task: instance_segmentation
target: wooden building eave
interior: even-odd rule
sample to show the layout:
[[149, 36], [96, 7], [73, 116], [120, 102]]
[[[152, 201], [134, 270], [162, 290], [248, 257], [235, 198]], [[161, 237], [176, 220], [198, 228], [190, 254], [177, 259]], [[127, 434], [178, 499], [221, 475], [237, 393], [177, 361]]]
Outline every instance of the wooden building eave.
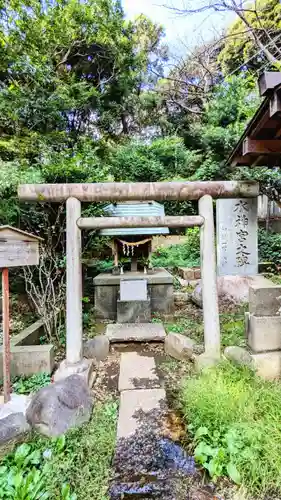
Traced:
[[260, 90], [260, 94], [265, 96], [263, 101], [252, 118], [227, 160], [227, 164], [235, 167], [242, 166], [254, 167], [257, 166], [280, 166], [281, 162], [281, 73], [268, 73], [260, 78], [259, 84]]

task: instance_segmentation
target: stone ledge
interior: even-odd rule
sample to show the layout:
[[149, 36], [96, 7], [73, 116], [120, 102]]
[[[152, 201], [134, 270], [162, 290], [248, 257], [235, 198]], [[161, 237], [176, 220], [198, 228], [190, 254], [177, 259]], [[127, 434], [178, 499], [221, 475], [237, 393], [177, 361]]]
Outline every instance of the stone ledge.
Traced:
[[[11, 346], [11, 376], [27, 375], [31, 375], [35, 373], [51, 373], [54, 367], [55, 360], [54, 359], [54, 346], [49, 344], [47, 345], [25, 346]], [[0, 349], [0, 373], [3, 373], [3, 346]]]

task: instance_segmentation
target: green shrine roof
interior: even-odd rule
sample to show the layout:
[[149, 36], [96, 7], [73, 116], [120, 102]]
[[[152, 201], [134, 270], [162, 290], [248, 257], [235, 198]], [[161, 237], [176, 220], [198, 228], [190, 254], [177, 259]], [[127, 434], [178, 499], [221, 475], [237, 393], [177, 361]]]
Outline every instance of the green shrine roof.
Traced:
[[[136, 203], [132, 202], [124, 203], [111, 204], [105, 207], [104, 210], [106, 216], [119, 217], [130, 217], [134, 216], [145, 217], [153, 216], [164, 217], [165, 215], [164, 206], [156, 202], [153, 201], [149, 202], [140, 202]], [[138, 235], [148, 235], [169, 234], [169, 228], [161, 227], [154, 228], [150, 227], [151, 228], [122, 228], [104, 229], [100, 230], [100, 235], [107, 236], [112, 236], [131, 235], [129, 236]]]

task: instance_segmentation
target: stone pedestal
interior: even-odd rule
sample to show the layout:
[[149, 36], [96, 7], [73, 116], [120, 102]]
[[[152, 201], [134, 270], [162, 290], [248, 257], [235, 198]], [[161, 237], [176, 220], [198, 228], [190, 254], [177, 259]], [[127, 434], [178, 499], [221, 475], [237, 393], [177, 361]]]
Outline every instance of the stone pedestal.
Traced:
[[151, 303], [150, 299], [148, 300], [141, 300], [129, 301], [117, 300], [117, 323], [149, 323], [151, 320]]
[[67, 360], [63, 360], [60, 364], [54, 375], [54, 382], [57, 382], [66, 378], [72, 375], [76, 374], [82, 377], [90, 388], [91, 388], [94, 382], [96, 375], [94, 371], [94, 367], [93, 360], [82, 358], [81, 362], [74, 364], [68, 364]]
[[173, 278], [170, 273], [163, 269], [158, 269], [151, 275], [140, 272], [127, 272], [119, 276], [115, 276], [111, 274], [103, 273], [96, 276], [93, 281], [95, 289], [95, 309], [97, 318], [117, 321], [117, 303], [120, 286], [120, 280], [124, 279], [141, 280], [145, 279], [147, 282], [148, 293], [151, 300], [151, 313], [169, 314], [173, 313], [174, 309], [173, 282]]
[[277, 314], [280, 304], [277, 299], [281, 295], [279, 286], [273, 284], [271, 285], [266, 283], [264, 286], [252, 286], [249, 290], [249, 312], [245, 316], [247, 342], [253, 354], [252, 355], [257, 372], [257, 374], [267, 379], [280, 378], [281, 374], [281, 316]]

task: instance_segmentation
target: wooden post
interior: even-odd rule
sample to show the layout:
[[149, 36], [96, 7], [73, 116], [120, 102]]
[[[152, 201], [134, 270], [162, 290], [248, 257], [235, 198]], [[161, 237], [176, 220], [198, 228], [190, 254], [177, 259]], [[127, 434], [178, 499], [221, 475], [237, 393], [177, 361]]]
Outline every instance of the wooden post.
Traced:
[[2, 269], [2, 289], [3, 313], [3, 369], [4, 391], [4, 404], [10, 400], [10, 347], [9, 324], [9, 279], [8, 268]]
[[217, 287], [216, 264], [215, 251], [215, 235], [214, 226], [213, 203], [212, 196], [206, 195], [199, 200], [199, 213], [204, 219], [204, 224], [200, 230], [201, 271], [202, 285], [203, 312], [204, 324], [204, 333], [205, 353], [211, 357], [220, 358], [220, 334], [219, 313]]
[[66, 335], [67, 339], [66, 346], [66, 364], [75, 364], [82, 361], [82, 281], [81, 258], [81, 232], [76, 223], [77, 219], [81, 216], [81, 202], [75, 198], [71, 197], [66, 200], [66, 235], [67, 239], [66, 243], [67, 263], [67, 291], [66, 320], [67, 330]]

